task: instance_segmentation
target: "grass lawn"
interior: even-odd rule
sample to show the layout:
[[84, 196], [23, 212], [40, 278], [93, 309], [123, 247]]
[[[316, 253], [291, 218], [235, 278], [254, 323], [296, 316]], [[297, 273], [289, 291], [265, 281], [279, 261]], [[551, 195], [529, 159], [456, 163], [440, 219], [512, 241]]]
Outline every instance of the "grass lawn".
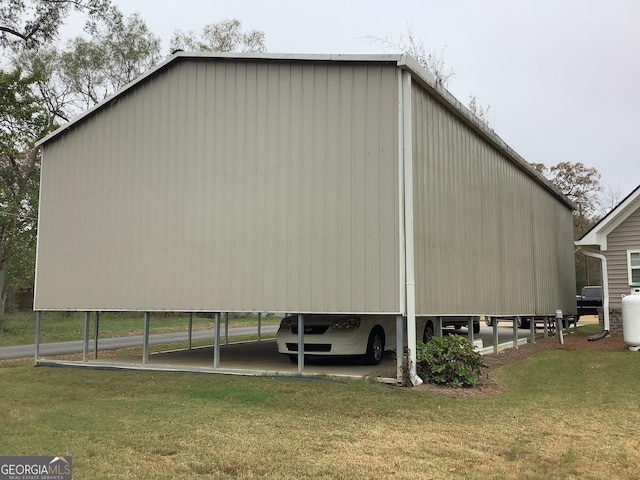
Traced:
[[191, 374], [34, 367], [27, 361], [0, 362], [0, 409], [3, 413], [0, 446], [1, 455], [73, 455], [74, 478], [111, 479], [131, 478], [184, 479], [200, 478], [339, 479], [383, 478], [468, 479], [614, 479], [637, 478], [640, 459], [637, 436], [640, 414], [638, 399], [640, 392], [640, 355], [627, 351], [588, 351], [549, 348], [490, 371], [493, 379], [506, 387], [496, 395], [452, 398], [423, 390], [398, 388], [369, 383]]
[[[82, 340], [84, 328], [84, 312], [43, 312], [41, 326], [41, 343]], [[7, 315], [0, 322], [0, 347], [33, 344], [35, 340], [35, 312], [15, 312]], [[144, 314], [133, 312], [118, 313], [110, 312], [100, 313], [100, 338], [105, 338], [135, 335], [141, 335], [143, 331]], [[188, 327], [187, 315], [165, 314], [151, 314], [151, 333], [164, 333], [182, 331], [186, 331]], [[230, 316], [229, 321], [229, 327], [257, 326], [257, 317], [247, 316]], [[193, 330], [200, 330], [213, 328], [213, 319], [193, 314]], [[262, 318], [262, 325], [280, 324], [281, 316], [269, 315]], [[95, 316], [92, 312], [91, 319], [91, 335], [93, 335]], [[220, 321], [224, 327], [224, 315]]]

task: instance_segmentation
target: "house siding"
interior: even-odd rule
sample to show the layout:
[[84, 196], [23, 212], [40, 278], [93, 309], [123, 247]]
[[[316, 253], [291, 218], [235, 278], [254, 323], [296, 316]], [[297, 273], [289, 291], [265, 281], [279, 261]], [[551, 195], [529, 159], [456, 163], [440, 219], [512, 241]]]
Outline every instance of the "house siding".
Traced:
[[615, 309], [621, 308], [621, 301], [622, 295], [629, 294], [628, 259], [627, 250], [640, 250], [640, 209], [637, 209], [632, 213], [607, 236], [607, 250], [603, 252], [607, 259], [607, 272], [609, 279], [609, 294], [610, 308]]

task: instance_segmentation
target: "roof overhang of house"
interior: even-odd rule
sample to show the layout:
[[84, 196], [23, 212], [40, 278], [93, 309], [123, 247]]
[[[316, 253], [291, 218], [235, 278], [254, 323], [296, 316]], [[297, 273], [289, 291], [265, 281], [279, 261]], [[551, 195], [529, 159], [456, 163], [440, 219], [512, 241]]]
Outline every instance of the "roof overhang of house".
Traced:
[[576, 246], [598, 246], [602, 252], [607, 250], [607, 236], [630, 216], [634, 212], [640, 207], [640, 185], [634, 190], [603, 218], [578, 240], [574, 242]]

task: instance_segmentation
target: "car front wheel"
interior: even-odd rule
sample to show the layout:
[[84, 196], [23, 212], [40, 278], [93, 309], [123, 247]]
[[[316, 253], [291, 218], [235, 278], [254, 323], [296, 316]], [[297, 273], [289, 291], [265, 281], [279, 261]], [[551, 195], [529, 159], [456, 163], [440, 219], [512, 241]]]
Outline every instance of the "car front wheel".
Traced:
[[369, 365], [378, 365], [382, 359], [382, 355], [384, 351], [384, 335], [380, 329], [381, 328], [374, 328], [371, 332], [369, 336], [367, 346], [367, 350], [365, 356], [365, 363]]

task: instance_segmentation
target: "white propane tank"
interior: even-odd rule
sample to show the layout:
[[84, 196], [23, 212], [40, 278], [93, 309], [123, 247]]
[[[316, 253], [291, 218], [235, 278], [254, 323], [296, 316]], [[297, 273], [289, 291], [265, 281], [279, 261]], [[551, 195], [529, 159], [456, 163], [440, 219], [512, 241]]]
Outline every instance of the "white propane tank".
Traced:
[[623, 334], [624, 341], [628, 346], [629, 350], [637, 351], [640, 350], [640, 284], [633, 284], [631, 287], [631, 294], [623, 297], [622, 300], [622, 312]]

